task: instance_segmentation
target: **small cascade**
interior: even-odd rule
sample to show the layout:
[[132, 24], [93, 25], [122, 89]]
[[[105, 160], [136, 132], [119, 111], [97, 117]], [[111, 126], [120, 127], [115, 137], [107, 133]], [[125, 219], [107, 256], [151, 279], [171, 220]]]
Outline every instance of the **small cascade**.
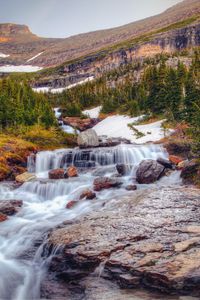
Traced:
[[[71, 165], [82, 168], [88, 168], [98, 166], [104, 166], [118, 164], [125, 164], [135, 166], [139, 164], [142, 160], [147, 159], [152, 159], [156, 160], [158, 157], [167, 158], [167, 154], [161, 145], [156, 145], [152, 144], [146, 145], [125, 145], [124, 144], [114, 147], [107, 148], [81, 149], [71, 149], [39, 152], [36, 156], [35, 169], [36, 173], [44, 172], [52, 169], [65, 168]], [[33, 160], [30, 159], [28, 162], [28, 168], [30, 172], [33, 168]]]

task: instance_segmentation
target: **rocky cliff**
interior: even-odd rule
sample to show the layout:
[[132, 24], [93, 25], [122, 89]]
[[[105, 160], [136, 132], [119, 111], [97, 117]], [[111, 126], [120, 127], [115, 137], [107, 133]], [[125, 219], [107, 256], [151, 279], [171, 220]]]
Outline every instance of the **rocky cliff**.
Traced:
[[104, 50], [75, 61], [71, 63], [67, 63], [55, 69], [42, 72], [40, 79], [35, 83], [35, 87], [48, 86], [55, 88], [64, 87], [92, 76], [96, 79], [104, 73], [112, 70], [124, 65], [137, 61], [141, 61], [145, 58], [154, 56], [157, 54], [166, 53], [171, 54], [175, 52], [200, 46], [200, 21], [195, 21], [192, 25], [182, 28], [173, 30], [169, 30], [151, 35], [147, 36], [141, 36], [140, 39], [131, 41], [127, 44], [122, 45], [114, 49]]

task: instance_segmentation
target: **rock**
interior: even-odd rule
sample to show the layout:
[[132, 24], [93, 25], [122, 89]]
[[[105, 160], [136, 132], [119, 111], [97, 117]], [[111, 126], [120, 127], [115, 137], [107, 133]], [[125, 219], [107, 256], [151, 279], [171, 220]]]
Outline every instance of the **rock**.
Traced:
[[165, 145], [165, 146], [167, 150], [170, 155], [174, 155], [179, 157], [180, 156], [184, 158], [185, 160], [190, 154], [191, 148], [191, 144], [186, 142], [170, 142]]
[[20, 175], [16, 176], [15, 180], [20, 183], [22, 183], [34, 180], [36, 179], [36, 176], [35, 175], [31, 173], [26, 172]]
[[92, 191], [88, 189], [88, 190], [83, 191], [80, 196], [80, 200], [84, 199], [91, 200], [95, 198], [96, 198], [96, 193], [95, 193]]
[[0, 223], [7, 220], [9, 218], [7, 216], [1, 213], [0, 214]]
[[110, 138], [106, 136], [102, 136], [98, 137], [99, 139], [99, 147], [111, 147], [116, 146], [122, 144], [131, 144], [130, 140], [128, 140], [124, 138], [118, 137], [120, 138], [113, 138], [115, 137]]
[[178, 163], [177, 168], [179, 170], [181, 170], [187, 165], [188, 161], [189, 160], [183, 160], [185, 161], [180, 161], [182, 162]]
[[166, 168], [171, 169], [173, 168], [173, 163], [169, 160], [161, 158], [159, 158], [158, 157], [157, 162], [162, 165]]
[[106, 177], [99, 177], [95, 179], [93, 184], [94, 186], [94, 190], [97, 191], [101, 191], [102, 189], [106, 189], [120, 187], [122, 183], [117, 179]]
[[150, 160], [144, 160], [140, 163], [136, 172], [136, 179], [138, 183], [143, 184], [149, 184], [154, 182], [158, 180], [162, 176], [164, 175], [164, 171], [165, 167], [157, 162], [149, 159]]
[[[200, 275], [200, 244], [199, 235], [200, 231], [199, 220], [200, 196], [199, 189], [192, 189], [181, 187], [163, 188], [148, 191], [140, 190], [125, 198], [121, 197], [111, 205], [80, 218], [72, 224], [53, 230], [49, 236], [48, 244], [53, 249], [58, 246], [62, 246], [59, 258], [53, 265], [55, 272], [52, 277], [59, 281], [57, 275], [61, 276], [67, 274], [67, 281], [73, 280], [75, 274], [85, 274], [85, 278], [88, 278], [88, 273], [94, 277], [94, 272], [98, 266], [100, 271], [103, 265], [104, 270], [99, 272], [101, 278], [108, 279], [124, 288], [141, 288], [152, 289], [171, 294], [196, 295], [199, 300], [200, 291], [199, 287]], [[150, 297], [146, 299], [157, 299], [157, 297]], [[129, 290], [130, 299], [134, 299], [130, 294]], [[124, 299], [123, 295], [118, 299]], [[169, 297], [165, 294], [164, 299]], [[72, 268], [73, 272], [69, 273]]]
[[129, 185], [124, 188], [128, 191], [133, 191], [137, 190], [137, 186], [135, 185]]
[[77, 177], [78, 176], [78, 172], [76, 167], [72, 166], [70, 167], [68, 167], [67, 170], [67, 176], [70, 177]]
[[122, 164], [117, 164], [116, 167], [118, 173], [123, 176], [127, 174], [131, 169], [131, 166], [130, 165]]
[[194, 184], [195, 182], [196, 177], [198, 176], [198, 172], [200, 168], [200, 163], [198, 161], [194, 160], [190, 161], [183, 167], [183, 168], [181, 172], [181, 178], [183, 179], [183, 183], [186, 184]]
[[67, 172], [63, 169], [53, 169], [55, 170], [50, 170], [49, 173], [49, 179], [55, 179], [53, 180], [60, 179], [68, 178]]
[[183, 158], [173, 155], [170, 155], [169, 158], [170, 162], [176, 165], [177, 165], [183, 161]]
[[66, 206], [67, 209], [70, 209], [74, 207], [77, 203], [78, 202], [73, 200], [69, 202], [68, 202]]
[[92, 147], [97, 147], [99, 146], [99, 142], [98, 137], [96, 133], [93, 129], [89, 129], [83, 132], [78, 135], [77, 144], [78, 142], [79, 147], [83, 148]]
[[23, 201], [21, 200], [1, 200], [0, 203], [0, 213], [4, 214], [5, 215], [10, 216], [18, 212], [21, 207], [22, 207], [23, 203]]
[[68, 125], [81, 131], [86, 131], [84, 130], [90, 129], [96, 125], [100, 120], [101, 119], [95, 118], [85, 118], [85, 119], [78, 117], [67, 117], [63, 118], [63, 123], [66, 125]]

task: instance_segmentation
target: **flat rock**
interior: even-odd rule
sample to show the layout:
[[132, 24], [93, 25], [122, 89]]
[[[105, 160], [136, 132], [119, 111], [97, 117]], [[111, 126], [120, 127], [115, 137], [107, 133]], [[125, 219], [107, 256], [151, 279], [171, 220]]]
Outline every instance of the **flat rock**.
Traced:
[[37, 179], [36, 178], [36, 177], [35, 175], [31, 173], [26, 172], [20, 175], [16, 176], [15, 180], [19, 183], [23, 183]]
[[110, 203], [106, 204], [102, 210], [91, 213], [87, 216], [81, 218], [70, 225], [66, 225], [59, 229], [55, 229], [49, 236], [48, 244], [54, 247], [59, 245], [63, 246], [60, 255], [60, 262], [56, 263], [57, 272], [63, 272], [69, 268], [73, 268], [76, 272], [80, 272], [80, 278], [84, 272], [89, 275], [99, 266], [103, 263], [104, 267], [101, 277], [117, 283], [120, 287], [127, 288], [135, 288], [144, 287], [167, 293], [180, 294], [200, 295], [200, 201], [200, 194], [198, 189], [190, 189], [182, 187], [178, 188], [166, 188], [151, 190], [142, 190], [136, 191], [131, 196], [127, 196]]

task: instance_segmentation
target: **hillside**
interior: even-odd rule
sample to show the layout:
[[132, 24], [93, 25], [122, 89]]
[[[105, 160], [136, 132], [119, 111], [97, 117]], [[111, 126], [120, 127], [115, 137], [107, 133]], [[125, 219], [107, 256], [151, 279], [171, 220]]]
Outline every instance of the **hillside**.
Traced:
[[13, 65], [26, 64], [30, 64], [30, 59], [32, 65], [43, 67], [56, 66], [65, 62], [70, 61], [97, 51], [101, 49], [109, 47], [119, 43], [123, 43], [128, 40], [133, 39], [145, 34], [149, 34], [149, 27], [152, 31], [156, 31], [175, 23], [180, 22], [189, 18], [200, 15], [200, 2], [197, 0], [185, 0], [162, 13], [156, 16], [150, 17], [146, 19], [115, 28], [106, 30], [102, 30], [78, 35], [63, 39], [51, 39], [38, 37], [29, 31], [28, 26], [11, 24], [0, 24], [0, 53], [10, 56], [5, 57], [1, 57], [0, 65], [13, 64]]

